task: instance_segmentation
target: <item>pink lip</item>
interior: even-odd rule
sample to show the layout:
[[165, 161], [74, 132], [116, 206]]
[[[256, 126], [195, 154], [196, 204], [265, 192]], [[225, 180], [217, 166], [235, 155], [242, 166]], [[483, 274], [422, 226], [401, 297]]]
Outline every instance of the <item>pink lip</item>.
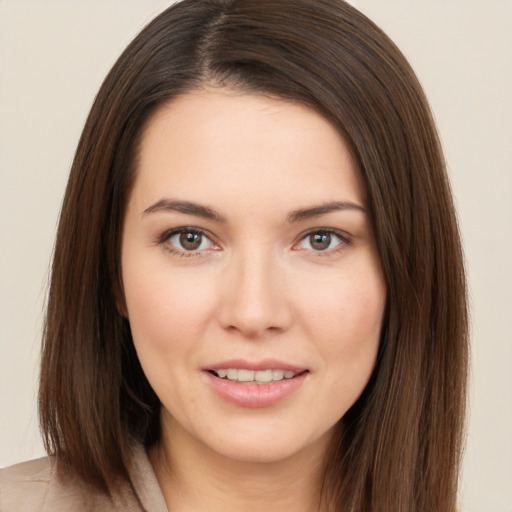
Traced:
[[233, 359], [220, 362], [203, 368], [205, 370], [232, 369], [244, 369], [256, 371], [261, 371], [271, 369], [279, 369], [287, 371], [292, 371], [295, 373], [300, 373], [305, 372], [306, 368], [293, 365], [274, 359], [266, 359], [252, 362], [241, 359]]
[[[239, 407], [254, 408], [260, 408], [272, 406], [292, 394], [302, 386], [310, 373], [306, 369], [287, 364], [280, 361], [268, 359], [256, 362], [251, 362], [240, 360], [232, 360], [204, 368], [204, 374], [211, 389], [223, 399]], [[295, 377], [265, 384], [241, 383], [220, 378], [212, 374], [208, 370], [228, 369], [230, 368], [254, 370], [279, 369], [292, 371], [299, 374]]]

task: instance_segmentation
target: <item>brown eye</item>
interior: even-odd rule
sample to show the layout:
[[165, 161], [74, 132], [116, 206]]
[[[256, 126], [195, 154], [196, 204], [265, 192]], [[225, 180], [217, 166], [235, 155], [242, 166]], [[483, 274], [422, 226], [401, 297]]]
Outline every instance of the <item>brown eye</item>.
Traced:
[[331, 244], [332, 237], [330, 233], [315, 233], [310, 235], [310, 242], [311, 246], [314, 250], [321, 251], [328, 249]]
[[185, 250], [192, 251], [197, 250], [201, 246], [202, 238], [202, 234], [195, 232], [184, 232], [180, 234], [179, 240], [180, 244]]
[[329, 252], [333, 251], [340, 246], [350, 243], [348, 239], [340, 233], [330, 230], [318, 230], [306, 234], [297, 245], [296, 247], [301, 250], [307, 250], [315, 252]]
[[200, 230], [190, 229], [183, 228], [183, 229], [176, 230], [168, 236], [166, 236], [163, 240], [174, 248], [176, 251], [184, 253], [193, 253], [213, 248], [214, 245], [210, 239]]

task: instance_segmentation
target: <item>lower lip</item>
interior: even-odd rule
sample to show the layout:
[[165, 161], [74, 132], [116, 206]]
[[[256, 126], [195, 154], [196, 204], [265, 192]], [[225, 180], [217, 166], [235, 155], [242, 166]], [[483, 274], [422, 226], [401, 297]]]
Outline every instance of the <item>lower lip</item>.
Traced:
[[285, 379], [278, 381], [274, 381], [267, 384], [254, 384], [240, 383], [226, 379], [219, 378], [208, 372], [205, 372], [208, 382], [211, 387], [221, 398], [238, 406], [249, 408], [261, 408], [271, 406], [279, 402], [293, 393], [302, 386], [308, 374], [308, 371], [290, 379]]

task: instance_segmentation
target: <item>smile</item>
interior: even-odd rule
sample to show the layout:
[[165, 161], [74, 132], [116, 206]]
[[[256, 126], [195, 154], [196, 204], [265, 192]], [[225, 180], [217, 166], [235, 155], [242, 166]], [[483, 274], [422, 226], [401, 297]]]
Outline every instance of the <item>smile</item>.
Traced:
[[242, 359], [233, 359], [218, 363], [202, 369], [208, 385], [213, 392], [224, 401], [229, 402], [237, 407], [252, 408], [259, 408], [272, 406], [292, 396], [309, 380], [310, 370], [306, 368], [275, 359], [268, 359], [257, 361], [249, 361]]
[[222, 379], [229, 380], [233, 382], [264, 384], [272, 382], [280, 381], [284, 379], [290, 379], [295, 377], [299, 374], [290, 370], [276, 369], [256, 370], [226, 368], [228, 369], [222, 369], [210, 370], [212, 374]]

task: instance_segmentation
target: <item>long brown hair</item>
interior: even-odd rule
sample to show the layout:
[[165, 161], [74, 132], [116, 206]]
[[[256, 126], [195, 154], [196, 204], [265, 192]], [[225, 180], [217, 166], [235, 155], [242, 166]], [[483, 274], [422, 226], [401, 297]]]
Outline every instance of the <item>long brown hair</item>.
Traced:
[[118, 312], [116, 301], [122, 293], [120, 274], [120, 236], [125, 202], [136, 167], [138, 146], [142, 129], [156, 110], [176, 96], [198, 87], [223, 85], [301, 102], [322, 113], [339, 131], [349, 145], [365, 184], [370, 214], [388, 290], [387, 304], [377, 364], [366, 390], [340, 422], [326, 462], [322, 493], [325, 509], [359, 512], [454, 511], [461, 451], [467, 368], [467, 313], [463, 260], [453, 203], [440, 145], [427, 101], [409, 64], [388, 37], [362, 14], [341, 0], [185, 0], [170, 7], [149, 24], [124, 51], [104, 82], [93, 105], [76, 152], [62, 208], [55, 249], [44, 337], [39, 399], [41, 423], [47, 450], [92, 485], [107, 491], [119, 477], [127, 477], [131, 438], [149, 445], [159, 440], [159, 401], [142, 372], [132, 342], [129, 324]]

